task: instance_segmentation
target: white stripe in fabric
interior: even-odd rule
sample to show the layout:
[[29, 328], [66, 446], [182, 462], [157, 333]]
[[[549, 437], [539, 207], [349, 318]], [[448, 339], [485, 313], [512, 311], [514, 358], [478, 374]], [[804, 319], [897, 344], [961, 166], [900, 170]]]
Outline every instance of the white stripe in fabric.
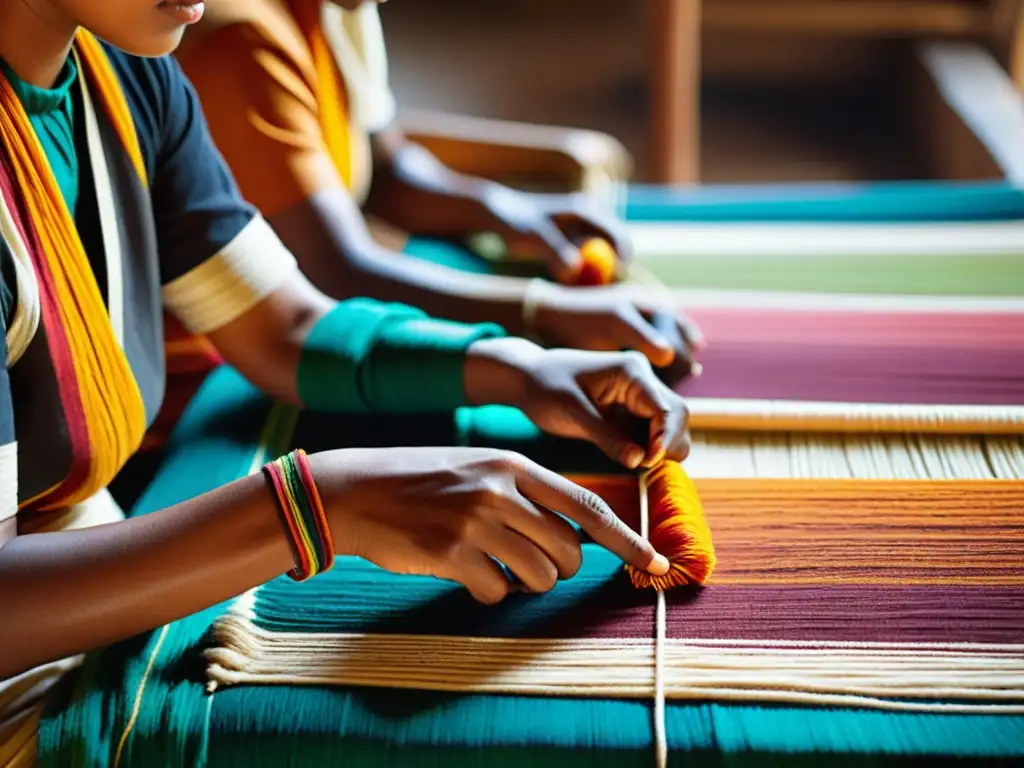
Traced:
[[0, 445], [0, 521], [16, 516], [18, 509], [18, 477], [17, 442]]
[[[253, 623], [253, 597], [247, 594], [215, 626], [217, 646], [206, 651], [208, 690], [235, 685], [363, 686], [393, 689], [650, 700], [656, 694], [655, 641], [642, 638], [510, 638], [416, 635], [270, 632]], [[817, 642], [812, 638], [798, 642], [766, 640], [696, 640], [672, 638], [661, 643], [665, 700], [735, 701], [866, 708], [893, 711], [1024, 714], [1024, 658], [1019, 644]]]
[[0, 235], [7, 244], [13, 257], [13, 265], [15, 278], [16, 302], [11, 322], [5, 331], [7, 346], [7, 368], [12, 367], [25, 352], [38, 330], [41, 314], [41, 303], [33, 264], [26, 245], [16, 224], [4, 196], [0, 194]]
[[991, 435], [1018, 434], [1024, 431], [1024, 406], [940, 405], [886, 404], [714, 398], [687, 398], [691, 428], [706, 430], [752, 430], [842, 432], [906, 432]]
[[[980, 255], [1024, 255], [1024, 221], [991, 222], [903, 224], [878, 223], [862, 224], [666, 223], [632, 223], [627, 226], [639, 261], [647, 261], [662, 258], [681, 259], [707, 257], [769, 258], [778, 256], [823, 259], [846, 256], [869, 255], [925, 257], [936, 259]], [[941, 260], [934, 267], [942, 269]]]
[[229, 243], [217, 254], [163, 287], [164, 303], [192, 333], [208, 333], [224, 326], [241, 316], [280, 287], [297, 269], [296, 261], [267, 222], [258, 215]]
[[[726, 309], [768, 309], [825, 312], [884, 312], [970, 314], [1024, 314], [1024, 298], [889, 295], [873, 294], [844, 294], [712, 289], [672, 289], [673, 302], [683, 309], [703, 308]], [[628, 291], [639, 299], [645, 298], [649, 292], [642, 286], [631, 286]]]
[[[88, 153], [88, 159], [92, 172], [97, 200], [108, 282], [107, 308], [115, 339], [123, 348], [124, 342], [124, 305], [122, 249], [117, 214], [115, 210], [109, 171], [93, 101], [84, 77], [80, 78]], [[83, 71], [79, 62], [79, 72]]]

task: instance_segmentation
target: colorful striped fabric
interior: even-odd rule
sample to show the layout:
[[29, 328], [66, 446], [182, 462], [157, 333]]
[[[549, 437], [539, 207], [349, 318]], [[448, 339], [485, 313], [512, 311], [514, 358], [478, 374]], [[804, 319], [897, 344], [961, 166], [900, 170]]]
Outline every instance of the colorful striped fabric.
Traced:
[[[5, 151], [0, 159], [0, 193], [16, 221], [16, 230], [27, 246], [21, 266], [35, 273], [38, 295], [20, 297], [21, 303], [37, 305], [56, 377], [57, 390], [71, 448], [70, 465], [59, 482], [19, 502], [22, 509], [31, 504], [39, 510], [55, 510], [84, 501], [104, 488], [141, 444], [145, 427], [145, 407], [139, 387], [113, 326], [79, 234], [43, 148], [11, 83], [0, 73], [0, 137]], [[94, 97], [113, 125], [123, 151], [140, 184], [148, 184], [141, 150], [122, 86], [100, 42], [82, 28], [76, 34], [73, 50], [88, 88], [81, 91], [88, 115], [94, 115], [92, 101]], [[89, 117], [88, 124], [95, 129], [95, 117]]]
[[[666, 622], [664, 723], [671, 764], [759, 765], [993, 763], [1024, 758], [1021, 591], [1024, 436], [755, 432], [700, 430], [688, 468], [700, 485], [719, 557], [719, 569], [705, 591], [671, 594]], [[651, 765], [654, 596], [628, 587], [618, 561], [587, 543], [584, 572], [546, 596], [520, 597], [493, 610], [471, 604], [460, 590], [428, 579], [398, 579], [361, 562], [343, 559], [332, 574], [298, 586], [279, 579], [250, 595], [94, 655], [49, 711], [41, 732], [41, 765], [510, 765]], [[640, 254], [640, 262], [699, 300], [688, 303], [719, 343], [706, 383], [749, 394], [740, 363], [754, 355], [761, 373], [775, 365], [769, 346], [791, 367], [810, 358], [830, 379], [815, 385], [800, 377], [794, 399], [855, 386], [841, 368], [848, 352], [861, 367], [882, 364], [884, 374], [839, 395], [871, 391], [884, 403], [886, 387], [932, 404], [960, 393], [1006, 401], [1021, 372], [1011, 350], [1020, 338], [1019, 246], [1012, 238], [1013, 192], [979, 185], [965, 195], [996, 200], [988, 216], [949, 189], [934, 189], [935, 215], [908, 188], [903, 219], [920, 221], [992, 220], [989, 229], [891, 229], [845, 224], [836, 211], [788, 217], [831, 224], [750, 229], [729, 243], [670, 258], [669, 245]], [[588, 448], [543, 440], [520, 413], [498, 408], [460, 411], [456, 418], [302, 417], [271, 407], [235, 374], [222, 369], [208, 381], [179, 426], [165, 464], [136, 511], [141, 515], [225, 483], [296, 444], [310, 451], [347, 444], [489, 444], [523, 451], [599, 490], [625, 518], [635, 518], [636, 490]], [[481, 272], [492, 268], [459, 249], [420, 242], [418, 255]], [[962, 390], [955, 379], [965, 371], [949, 358], [967, 357], [974, 370]], [[914, 378], [920, 365], [931, 366], [936, 395]], [[310, 664], [309, 638], [337, 665]], [[890, 192], [877, 189], [874, 219], [883, 219]], [[730, 220], [721, 212], [692, 214], [697, 222]], [[773, 373], [762, 384], [778, 388], [794, 384]], [[753, 220], [785, 222], [778, 209]], [[709, 279], [690, 279], [701, 258]], [[830, 256], [819, 253], [821, 242], [838, 244]]]
[[711, 429], [914, 430], [1021, 433], [1024, 425], [1020, 394], [1024, 387], [1016, 352], [1024, 338], [1024, 219], [1009, 206], [992, 205], [990, 218], [976, 216], [970, 201], [1009, 201], [1021, 193], [1004, 183], [911, 183], [861, 187], [780, 187], [711, 190], [692, 193], [641, 189], [631, 194], [634, 237], [639, 271], [667, 285], [708, 336], [704, 378], [682, 388], [691, 400], [695, 426]]
[[[522, 596], [496, 609], [474, 606], [460, 590], [433, 580], [392, 577], [356, 560], [338, 561], [335, 574], [296, 586], [279, 579], [227, 614], [224, 605], [94, 655], [62, 699], [54, 700], [41, 732], [42, 765], [474, 765], [568, 764], [647, 765], [652, 759], [651, 702], [653, 595], [629, 587], [619, 562], [587, 543], [584, 573], [543, 597]], [[701, 482], [720, 567], [704, 592], [669, 594], [665, 729], [673, 764], [688, 759], [743, 765], [793, 760], [889, 764], [952, 756], [981, 762], [1024, 757], [1024, 717], [1014, 713], [1024, 698], [1019, 672], [1024, 641], [1017, 606], [1022, 585], [1024, 485], [1020, 482], [931, 483]], [[140, 504], [139, 513], [161, 508], [257, 468], [268, 456], [288, 449], [293, 425], [231, 371], [220, 371], [204, 388], [183, 419], [163, 468]], [[294, 632], [349, 633], [351, 672], [369, 675], [350, 685], [228, 685], [227, 671], [242, 672], [265, 652], [257, 642], [240, 659], [215, 650], [219, 688], [207, 696], [204, 654], [231, 630], [226, 615], [251, 639], [268, 632], [275, 643], [298, 639]], [[431, 654], [447, 648], [470, 653], [482, 643], [519, 639], [469, 667], [475, 680], [494, 667], [527, 675], [569, 667], [555, 691], [531, 695], [511, 691], [448, 690], [457, 673], [429, 681]], [[603, 477], [587, 479], [628, 519], [634, 514], [635, 484]], [[306, 447], [337, 439], [338, 427], [319, 416], [300, 419], [294, 432]], [[541, 644], [551, 665], [519, 664], [528, 637], [573, 642]], [[536, 679], [504, 680], [502, 687], [518, 690], [538, 684]], [[381, 686], [389, 667], [400, 673], [389, 684], [413, 686], [399, 691]], [[597, 663], [606, 673], [582, 680], [580, 667]], [[432, 636], [418, 646], [402, 646], [401, 635]], [[904, 702], [908, 711], [891, 711], [883, 702]], [[606, 689], [617, 681], [624, 687], [616, 696]], [[607, 688], [586, 694], [595, 679]], [[820, 698], [797, 701], [800, 690]], [[970, 706], [997, 707], [968, 714]]]
[[1020, 265], [1024, 247], [1024, 220], [988, 222], [913, 224], [892, 223], [872, 224], [778, 224], [638, 223], [630, 226], [639, 262], [670, 287], [800, 291], [816, 293], [1016, 297], [1024, 296], [1024, 277]]

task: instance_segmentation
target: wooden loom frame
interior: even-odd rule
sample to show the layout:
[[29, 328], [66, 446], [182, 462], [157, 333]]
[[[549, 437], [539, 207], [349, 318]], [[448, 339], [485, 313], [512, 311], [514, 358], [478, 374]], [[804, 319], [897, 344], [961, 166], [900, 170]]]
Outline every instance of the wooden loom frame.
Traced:
[[1003, 61], [1016, 88], [1024, 91], [1024, 3], [1018, 0], [806, 0], [651, 0], [652, 72], [652, 153], [651, 182], [666, 184], [695, 183], [700, 180], [700, 112], [701, 42], [704, 30], [750, 31], [858, 38], [954, 39], [989, 43]]

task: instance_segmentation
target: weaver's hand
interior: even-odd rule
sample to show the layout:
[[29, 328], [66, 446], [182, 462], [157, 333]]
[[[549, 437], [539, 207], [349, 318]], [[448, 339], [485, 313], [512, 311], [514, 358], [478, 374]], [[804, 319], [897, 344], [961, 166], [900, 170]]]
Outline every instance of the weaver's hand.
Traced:
[[[470, 347], [464, 377], [467, 398], [474, 404], [499, 403], [519, 407], [540, 428], [551, 434], [591, 441], [610, 457], [631, 469], [653, 465], [666, 458], [681, 461], [689, 453], [688, 413], [683, 400], [657, 379], [647, 359], [638, 352], [592, 352], [560, 349], [548, 351], [522, 339], [497, 339], [477, 342]], [[640, 420], [649, 424], [646, 445], [637, 445], [627, 420]]]
[[[641, 298], [625, 286], [586, 288], [563, 287], [552, 284], [536, 284], [536, 308], [532, 325], [528, 332], [550, 346], [599, 351], [636, 350], [644, 354], [653, 365], [661, 367], [677, 362], [687, 364], [693, 371], [696, 361], [693, 354], [704, 347], [703, 337], [697, 325], [658, 298]], [[682, 348], [677, 350], [667, 335], [651, 324], [657, 314], [675, 325], [671, 334], [682, 340]], [[683, 360], [675, 361], [676, 354], [683, 355]]]
[[488, 449], [452, 448], [391, 448], [325, 452], [311, 457], [311, 465], [329, 517], [337, 553], [358, 555], [385, 569], [399, 573], [437, 576], [464, 584], [481, 603], [497, 603], [507, 595], [512, 584], [498, 563], [503, 564], [532, 592], [551, 590], [559, 578], [572, 577], [580, 567], [582, 554], [578, 536], [565, 518], [575, 521], [598, 542], [630, 564], [658, 575], [668, 572], [668, 562], [623, 523], [598, 496], [516, 454]]
[[579, 250], [575, 242], [593, 237], [605, 238], [623, 261], [632, 257], [632, 247], [622, 225], [614, 215], [601, 209], [585, 195], [530, 195], [495, 185], [483, 197], [484, 208], [489, 217], [487, 227], [503, 237], [512, 252], [535, 255], [544, 261], [550, 274], [561, 282], [571, 284], [578, 273], [581, 262]]

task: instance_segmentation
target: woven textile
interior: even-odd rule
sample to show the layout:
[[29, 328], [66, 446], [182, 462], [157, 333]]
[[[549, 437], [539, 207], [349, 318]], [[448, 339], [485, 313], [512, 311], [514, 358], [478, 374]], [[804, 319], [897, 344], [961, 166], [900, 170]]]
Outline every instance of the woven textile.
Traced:
[[[214, 625], [228, 607], [222, 606], [94, 655], [62, 698], [53, 702], [41, 733], [42, 765], [388, 765], [566, 764], [649, 765], [652, 753], [651, 704], [639, 688], [628, 697], [500, 694], [303, 685], [229, 686], [207, 696], [205, 668]], [[998, 645], [1020, 643], [1020, 483], [992, 483], [920, 487], [926, 494], [911, 502], [908, 486], [836, 485], [822, 497], [769, 484], [740, 489], [728, 483], [702, 484], [722, 563], [713, 584], [702, 595], [674, 594], [669, 613], [668, 638], [745, 642], [785, 655], [786, 639], [885, 644], [893, 649], [928, 642]], [[397, 582], [367, 565], [346, 561], [332, 577], [293, 587], [277, 581], [256, 594], [258, 622], [264, 629], [365, 630], [388, 633], [629, 640], [635, 647], [638, 685], [648, 685], [653, 609], [650, 595], [625, 586], [619, 563], [587, 544], [585, 573], [544, 598], [517, 599], [494, 611], [472, 606], [458, 590], [428, 579]], [[941, 756], [982, 759], [1023, 756], [1024, 719], [1019, 716], [715, 701], [702, 693], [697, 700], [670, 699], [665, 710], [668, 745], [673, 762], [689, 758], [757, 764], [779, 760], [840, 758], [859, 765], [870, 759], [885, 763]], [[249, 471], [270, 453], [288, 449], [279, 436], [291, 431], [288, 424], [266, 422], [269, 408], [236, 374], [222, 370], [205, 387], [180, 426], [163, 469], [140, 504], [139, 513], [166, 506]], [[627, 518], [636, 494], [631, 482], [601, 477], [596, 485]], [[875, 545], [835, 522], [844, 511], [875, 521]], [[294, 432], [307, 447], [337, 425], [301, 418]]]
[[1006, 181], [899, 182], [864, 185], [850, 184], [798, 184], [715, 186], [677, 189], [640, 185], [629, 190], [625, 210], [627, 220], [638, 222], [896, 222], [988, 221], [1024, 218], [1024, 191]]
[[[638, 292], [681, 289], [675, 297], [701, 326], [708, 340], [704, 378], [684, 383], [681, 391], [690, 401], [693, 427], [714, 430], [784, 430], [1019, 434], [1024, 432], [1024, 355], [1024, 220], [958, 221], [951, 215], [948, 221], [919, 223], [866, 222], [844, 223], [823, 217], [821, 223], [708, 224], [664, 220], [631, 224], [637, 247]], [[493, 265], [456, 246], [435, 241], [413, 241], [406, 249], [411, 255], [468, 271], [526, 271], [530, 267], [513, 263]], [[676, 202], [672, 193], [659, 193], [680, 220], [706, 207], [735, 212], [744, 210], [742, 193], [711, 192], [687, 205]], [[912, 192], [833, 192], [832, 197], [854, 207], [863, 196], [915, 200]], [[951, 187], [942, 194], [989, 194], [994, 190]], [[633, 194], [655, 205], [659, 192], [641, 190]], [[792, 211], [814, 198], [788, 199]], [[995, 194], [1013, 196], [1013, 190], [1001, 189]]]
[[[706, 591], [671, 594], [667, 614], [665, 727], [670, 764], [774, 765], [987, 763], [1024, 757], [1024, 717], [1011, 713], [1020, 702], [1021, 483], [991, 479], [1024, 477], [1021, 435], [742, 431], [735, 422], [730, 431], [697, 431], [690, 473], [697, 478], [746, 478], [742, 481], [700, 480], [719, 554], [719, 568]], [[653, 596], [625, 584], [619, 562], [587, 543], [584, 572], [545, 597], [518, 597], [495, 610], [476, 606], [452, 586], [425, 579], [400, 579], [347, 559], [329, 576], [300, 586], [278, 581], [236, 601], [95, 654], [50, 708], [41, 732], [41, 765], [204, 765], [637, 766], [652, 764]], [[1020, 311], [1019, 247], [1004, 249], [1002, 223], [1020, 216], [1020, 192], [997, 184], [818, 190], [789, 188], [797, 209], [727, 195], [700, 210], [676, 193], [633, 193], [631, 217], [677, 221], [994, 222], [969, 249], [948, 230], [947, 243], [902, 228], [888, 254], [878, 250], [879, 232], [832, 229], [832, 242], [849, 235], [844, 250], [818, 259], [812, 251], [821, 232], [768, 232], [766, 257], [737, 235], [732, 256], [693, 250], [693, 259], [655, 241], [640, 260], [676, 288], [707, 288], [701, 320], [719, 339], [716, 371], [746, 353], [743, 335], [761, 324], [754, 308], [772, 305], [763, 329], [773, 344], [816, 332], [822, 313], [836, 321], [821, 333], [817, 362], [832, 361], [831, 387], [851, 386], [827, 340], [870, 357], [871, 334], [859, 336], [837, 312], [903, 313], [909, 303], [934, 313], [919, 324], [889, 317], [874, 333], [891, 339], [884, 372], [925, 404], [938, 404], [904, 381], [903, 354], [927, 360], [947, 393], [956, 393], [955, 370], [941, 355], [996, 354], [989, 364], [973, 357], [969, 398], [1008, 386], [991, 369], [1017, 371], [1008, 351], [1020, 330], [993, 317], [993, 295]], [[542, 439], [522, 414], [505, 408], [468, 409], [451, 418], [295, 417], [271, 407], [234, 373], [222, 369], [209, 380], [178, 429], [164, 467], [136, 509], [141, 515], [229, 481], [294, 444], [313, 450], [340, 445], [439, 444], [495, 445], [522, 451], [597, 488], [625, 518], [635, 519], [636, 488], [589, 447]], [[229, 676], [280, 671], [282, 664], [256, 665], [305, 633], [352, 635], [345, 672], [372, 675], [349, 683], [241, 685]], [[467, 691], [424, 679], [430, 665], [409, 662], [416, 651], [475, 654], [480, 643], [510, 643], [484, 655], [504, 673], [504, 692]], [[494, 266], [444, 243], [414, 241], [413, 254], [468, 270], [491, 271]], [[550, 663], [571, 667], [558, 692], [510, 693], [553, 684], [539, 664], [521, 664], [525, 639], [539, 644]], [[934, 296], [990, 297], [961, 328]], [[581, 664], [604, 665], [616, 690], [564, 690], [580, 683]], [[849, 478], [964, 479], [965, 483], [850, 483]], [[392, 667], [407, 679], [402, 690], [380, 686]], [[779, 483], [777, 478], [838, 478], [838, 483]], [[842, 650], [840, 673], [822, 661], [826, 652]], [[748, 385], [735, 369], [715, 387]], [[795, 347], [787, 352], [790, 365], [808, 356]], [[967, 714], [964, 707], [994, 705], [1002, 709]], [[725, 677], [746, 693], [727, 696]], [[676, 206], [646, 216], [641, 206]], [[857, 307], [837, 294], [862, 294]], [[795, 689], [820, 698], [795, 702]], [[764, 673], [791, 675], [781, 686]], [[755, 653], [770, 663], [753, 667]]]

